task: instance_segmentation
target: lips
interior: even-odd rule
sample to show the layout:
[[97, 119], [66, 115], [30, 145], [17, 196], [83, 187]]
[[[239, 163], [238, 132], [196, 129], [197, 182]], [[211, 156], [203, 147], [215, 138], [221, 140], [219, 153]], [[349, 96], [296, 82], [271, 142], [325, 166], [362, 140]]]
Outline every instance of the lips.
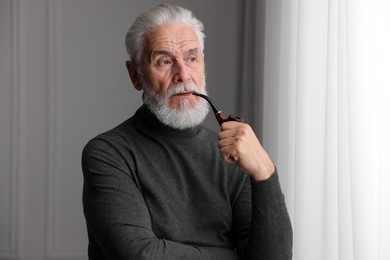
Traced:
[[190, 91], [185, 91], [187, 92], [182, 92], [174, 94], [171, 96], [181, 97], [188, 96], [192, 95], [192, 92]]

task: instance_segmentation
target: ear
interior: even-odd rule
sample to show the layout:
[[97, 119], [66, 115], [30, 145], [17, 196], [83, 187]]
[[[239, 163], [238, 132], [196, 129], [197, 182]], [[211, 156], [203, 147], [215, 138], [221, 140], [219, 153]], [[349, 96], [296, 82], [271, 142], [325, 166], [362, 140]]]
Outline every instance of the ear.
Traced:
[[141, 90], [142, 89], [142, 85], [140, 80], [138, 76], [136, 64], [132, 61], [131, 60], [127, 60], [126, 62], [126, 66], [131, 80], [134, 86], [137, 90]]

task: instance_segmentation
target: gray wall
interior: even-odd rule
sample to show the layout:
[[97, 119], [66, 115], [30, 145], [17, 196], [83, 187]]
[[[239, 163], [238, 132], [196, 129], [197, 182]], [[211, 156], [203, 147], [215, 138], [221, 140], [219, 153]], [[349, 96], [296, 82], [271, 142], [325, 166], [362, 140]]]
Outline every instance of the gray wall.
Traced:
[[[87, 239], [81, 204], [82, 176], [80, 165], [81, 149], [89, 138], [118, 124], [130, 116], [141, 103], [140, 93], [134, 90], [130, 83], [125, 66], [126, 54], [124, 44], [124, 37], [129, 25], [139, 12], [157, 3], [157, 1], [55, 0], [0, 0], [0, 200], [0, 259], [23, 259], [28, 260], [55, 259], [86, 259]], [[239, 0], [187, 0], [170, 2], [180, 4], [193, 10], [206, 25], [206, 57], [209, 93], [226, 114], [235, 112], [238, 63], [238, 11]], [[213, 117], [208, 117], [206, 124], [212, 128], [219, 129]]]

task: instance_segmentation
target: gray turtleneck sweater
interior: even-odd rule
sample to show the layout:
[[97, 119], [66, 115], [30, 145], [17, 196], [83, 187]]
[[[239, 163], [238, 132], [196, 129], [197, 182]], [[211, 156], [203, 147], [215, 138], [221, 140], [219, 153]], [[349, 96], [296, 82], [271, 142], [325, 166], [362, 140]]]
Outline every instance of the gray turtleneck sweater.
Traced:
[[276, 171], [268, 180], [256, 182], [252, 181], [234, 164], [226, 163], [221, 157], [219, 151], [217, 133], [201, 126], [184, 130], [176, 130], [160, 123], [146, 107], [142, 106], [135, 115], [115, 128], [92, 139], [83, 150], [82, 165], [84, 175], [83, 204], [89, 239], [88, 255], [90, 260], [109, 259], [115, 260], [128, 259], [224, 259], [292, 259], [292, 229]]

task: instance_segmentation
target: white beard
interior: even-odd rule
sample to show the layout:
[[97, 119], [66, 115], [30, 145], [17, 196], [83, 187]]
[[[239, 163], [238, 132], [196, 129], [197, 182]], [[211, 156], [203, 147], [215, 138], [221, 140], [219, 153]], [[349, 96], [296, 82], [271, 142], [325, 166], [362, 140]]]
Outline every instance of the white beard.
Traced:
[[[209, 106], [206, 100], [199, 98], [199, 102], [193, 107], [189, 107], [189, 102], [185, 99], [181, 100], [179, 108], [173, 108], [169, 107], [168, 102], [170, 97], [175, 94], [186, 91], [198, 91], [197, 87], [193, 84], [180, 84], [170, 87], [165, 95], [159, 95], [143, 82], [144, 96], [144, 102], [147, 106], [156, 116], [162, 123], [176, 129], [184, 129], [196, 126], [203, 122], [207, 115], [209, 110]], [[204, 90], [199, 92], [206, 95], [207, 93], [204, 87]]]

